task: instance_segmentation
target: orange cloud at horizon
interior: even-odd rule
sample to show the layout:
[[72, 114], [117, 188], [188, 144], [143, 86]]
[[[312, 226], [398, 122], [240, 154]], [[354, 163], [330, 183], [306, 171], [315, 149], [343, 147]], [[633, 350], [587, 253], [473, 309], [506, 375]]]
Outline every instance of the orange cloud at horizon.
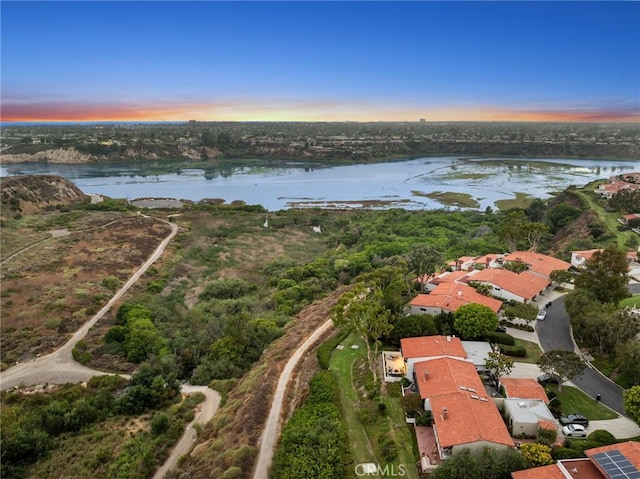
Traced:
[[354, 101], [350, 102], [318, 101], [313, 102], [269, 101], [250, 101], [245, 100], [209, 103], [174, 103], [147, 105], [108, 103], [40, 102], [8, 102], [2, 105], [0, 112], [0, 120], [4, 122], [38, 122], [127, 121], [313, 121], [418, 121], [419, 117], [430, 121], [510, 121], [545, 122], [640, 122], [640, 110], [636, 107], [606, 108], [587, 107], [583, 108], [529, 109], [516, 109], [481, 107], [474, 108], [457, 106], [432, 108], [409, 107], [405, 108]]

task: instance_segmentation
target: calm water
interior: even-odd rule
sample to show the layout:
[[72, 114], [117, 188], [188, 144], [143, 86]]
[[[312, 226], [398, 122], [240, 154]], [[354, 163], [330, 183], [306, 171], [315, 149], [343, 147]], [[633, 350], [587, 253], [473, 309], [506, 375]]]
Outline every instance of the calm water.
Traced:
[[241, 200], [249, 204], [260, 204], [271, 211], [286, 208], [297, 202], [321, 202], [313, 206], [325, 206], [329, 203], [379, 200], [390, 202], [384, 207], [400, 207], [410, 209], [430, 209], [442, 207], [438, 202], [420, 195], [439, 191], [468, 193], [478, 201], [483, 209], [487, 206], [493, 207], [496, 200], [514, 198], [516, 191], [543, 198], [572, 184], [581, 186], [595, 179], [608, 177], [624, 171], [640, 171], [640, 160], [538, 159], [462, 159], [455, 157], [437, 157], [358, 165], [315, 168], [295, 163], [284, 163], [280, 166], [258, 167], [194, 168], [186, 169], [175, 166], [135, 163], [115, 165], [12, 164], [0, 166], [0, 176], [9, 176], [31, 174], [48, 174], [64, 176], [72, 181], [86, 193], [95, 193], [117, 198], [133, 199], [147, 197], [186, 199], [195, 201], [205, 198], [221, 198], [227, 201]]

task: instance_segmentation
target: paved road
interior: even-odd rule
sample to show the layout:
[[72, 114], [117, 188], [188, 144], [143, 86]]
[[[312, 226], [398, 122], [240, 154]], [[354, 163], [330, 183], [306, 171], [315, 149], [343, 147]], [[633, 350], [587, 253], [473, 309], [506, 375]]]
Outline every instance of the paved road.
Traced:
[[269, 476], [269, 472], [280, 431], [280, 420], [285, 393], [292, 373], [298, 362], [306, 351], [327, 331], [333, 326], [332, 320], [328, 320], [315, 330], [299, 348], [293, 354], [285, 366], [279, 378], [271, 405], [270, 411], [263, 432], [261, 433], [259, 455], [256, 463], [253, 479], [267, 479]]
[[[536, 329], [541, 347], [545, 351], [559, 349], [579, 352], [575, 344], [571, 330], [569, 317], [566, 311], [563, 297], [554, 301], [548, 311], [547, 318], [543, 321], [537, 321]], [[590, 366], [585, 369], [583, 374], [572, 381], [578, 387], [587, 394], [595, 398], [596, 394], [601, 394], [601, 399], [604, 404], [620, 414], [625, 415], [622, 393], [625, 390]], [[628, 288], [634, 293], [640, 292], [640, 284], [631, 284]]]

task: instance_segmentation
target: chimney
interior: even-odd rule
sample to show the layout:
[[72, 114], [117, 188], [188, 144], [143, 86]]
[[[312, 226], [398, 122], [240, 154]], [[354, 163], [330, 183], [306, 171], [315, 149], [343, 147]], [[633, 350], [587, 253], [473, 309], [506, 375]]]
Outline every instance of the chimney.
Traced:
[[448, 416], [448, 409], [445, 407], [443, 407], [442, 412], [442, 416], [443, 420], [446, 420]]
[[428, 370], [425, 369], [424, 374], [424, 380], [427, 380], [428, 378]]
[[446, 339], [448, 342], [451, 342], [451, 337], [452, 336], [448, 335], [447, 334]]
[[462, 291], [460, 290], [458, 290], [458, 296], [462, 296]]

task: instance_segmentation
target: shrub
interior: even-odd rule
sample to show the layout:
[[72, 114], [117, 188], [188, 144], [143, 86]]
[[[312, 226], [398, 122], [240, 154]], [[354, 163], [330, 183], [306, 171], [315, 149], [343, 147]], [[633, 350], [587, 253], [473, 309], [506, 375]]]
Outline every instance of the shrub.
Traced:
[[526, 353], [526, 348], [519, 346], [513, 346], [499, 345], [501, 353], [508, 356], [517, 357], [526, 357], [527, 351]]
[[515, 338], [507, 333], [492, 332], [486, 335], [486, 339], [490, 342], [504, 345], [515, 346]]
[[540, 428], [538, 432], [537, 438], [537, 442], [548, 446], [552, 446], [557, 438], [557, 431], [554, 429]]
[[552, 457], [556, 460], [568, 459], [581, 458], [586, 456], [582, 452], [571, 448], [565, 447], [560, 447], [552, 450]]
[[588, 441], [601, 443], [602, 445], [606, 445], [613, 444], [617, 442], [617, 440], [615, 436], [609, 432], [605, 430], [596, 430], [589, 434], [587, 438]]

